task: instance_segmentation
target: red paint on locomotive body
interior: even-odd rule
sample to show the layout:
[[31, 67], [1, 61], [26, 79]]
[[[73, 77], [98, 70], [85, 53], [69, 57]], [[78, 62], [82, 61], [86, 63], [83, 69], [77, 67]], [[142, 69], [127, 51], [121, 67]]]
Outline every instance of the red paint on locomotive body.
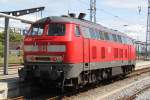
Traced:
[[[43, 32], [41, 36], [26, 36], [26, 38], [24, 40], [24, 45], [35, 45], [35, 43], [38, 47], [38, 50], [36, 51], [24, 52], [25, 55], [23, 56], [32, 55], [62, 55], [64, 56], [63, 63], [74, 63], [93, 62], [103, 62], [118, 61], [118, 60], [122, 61], [135, 60], [135, 49], [133, 45], [125, 44], [120, 43], [112, 41], [95, 39], [84, 38], [83, 35], [83, 31], [82, 33], [80, 28], [80, 31], [81, 35], [79, 36], [75, 36], [75, 28], [76, 24], [74, 23], [64, 23], [66, 26], [66, 31], [64, 36], [47, 36], [47, 34], [48, 28], [46, 27], [44, 33]], [[66, 51], [62, 52], [51, 52], [47, 51], [47, 46], [49, 45], [65, 45], [66, 49]], [[114, 58], [114, 48], [117, 48], [118, 50], [118, 57]], [[45, 45], [45, 50], [39, 50], [40, 46], [42, 46]], [[104, 53], [105, 57], [103, 58], [101, 54], [103, 52], [102, 49], [103, 47], [105, 51]], [[47, 25], [51, 23], [49, 23], [48, 22], [46, 26], [49, 26]], [[94, 46], [95, 50], [92, 49]], [[120, 53], [121, 51], [122, 49], [122, 53]], [[125, 57], [125, 53], [127, 53], [126, 55]], [[95, 57], [92, 56], [96, 55], [95, 56]], [[80, 26], [79, 24], [78, 26]]]
[[[32, 25], [28, 35], [24, 38], [24, 60], [26, 68], [30, 68], [27, 66], [38, 66], [38, 69], [35, 68], [35, 70], [42, 70], [49, 71], [48, 73], [50, 78], [53, 70], [50, 70], [49, 67], [52, 69], [54, 68], [58, 73], [64, 72], [65, 74], [63, 79], [69, 80], [70, 84], [77, 78], [81, 77], [82, 82], [77, 83], [79, 84], [86, 80], [88, 81], [86, 74], [82, 73], [84, 72], [101, 76], [105, 73], [110, 75], [110, 69], [112, 75], [115, 71], [115, 74], [125, 73], [132, 70], [135, 64], [136, 54], [135, 48], [132, 42], [132, 39], [126, 35], [117, 31], [112, 30], [97, 24], [92, 23], [88, 21], [65, 17], [47, 17], [49, 18], [42, 19], [36, 22]], [[42, 66], [46, 66], [44, 65], [48, 66], [47, 69], [42, 69]], [[33, 71], [36, 73], [39, 71]], [[41, 74], [41, 78], [42, 76], [44, 74]], [[29, 70], [33, 70], [33, 68]]]

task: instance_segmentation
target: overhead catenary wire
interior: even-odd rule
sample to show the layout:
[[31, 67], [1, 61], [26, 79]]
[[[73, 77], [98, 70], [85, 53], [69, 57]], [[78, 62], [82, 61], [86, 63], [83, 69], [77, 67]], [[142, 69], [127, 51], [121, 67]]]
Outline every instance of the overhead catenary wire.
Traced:
[[[114, 24], [109, 24], [109, 21], [108, 24], [109, 25], [105, 24], [105, 25], [112, 28], [114, 29], [115, 28], [117, 30], [121, 30], [119, 31], [123, 30], [121, 31], [128, 33], [128, 32], [132, 33], [130, 32], [134, 33], [131, 31], [133, 30], [129, 31], [131, 29], [128, 27], [136, 27], [137, 24], [137, 27], [141, 26], [141, 30], [143, 28], [143, 24], [141, 24], [137, 23], [137, 21], [141, 20], [139, 19], [138, 18], [136, 22], [133, 20], [131, 21], [123, 17], [120, 17], [122, 16], [116, 14], [110, 10], [99, 7], [96, 9], [97, 13], [97, 14], [102, 13], [107, 15], [111, 17], [112, 18], [108, 19], [114, 21]], [[89, 8], [90, 2], [89, 2], [90, 0], [87, 1], [83, 0], [78, 0], [78, 2], [79, 2], [83, 5], [85, 5], [83, 6], [87, 8], [85, 9], [89, 11], [91, 9], [86, 9]], [[142, 12], [142, 8], [141, 6], [137, 6], [138, 10], [138, 14], [137, 12], [138, 16], [140, 14], [141, 16]], [[96, 17], [97, 21], [101, 21], [99, 23], [103, 22], [102, 23], [104, 22], [99, 20], [105, 20], [102, 18], [100, 18], [104, 16], [98, 16]], [[121, 23], [119, 24], [115, 24], [117, 20], [119, 21], [116, 23]]]
[[[131, 23], [127, 20], [115, 14], [113, 14], [113, 13], [102, 8], [97, 8], [96, 11], [98, 12], [102, 12], [112, 17], [114, 17], [114, 18], [123, 22], [126, 22], [126, 24], [134, 24], [132, 23]], [[90, 4], [82, 0], [78, 0], [78, 2], [79, 2], [86, 6], [87, 8]], [[88, 10], [90, 9], [85, 9]]]

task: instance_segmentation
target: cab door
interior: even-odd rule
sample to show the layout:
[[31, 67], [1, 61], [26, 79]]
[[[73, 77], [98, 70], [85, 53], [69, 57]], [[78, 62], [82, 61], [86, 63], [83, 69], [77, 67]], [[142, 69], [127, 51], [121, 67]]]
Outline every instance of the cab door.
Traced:
[[128, 48], [128, 58], [130, 64], [131, 62], [131, 58], [132, 60], [131, 55], [132, 55], [131, 50], [131, 45], [129, 45]]
[[83, 63], [84, 61], [83, 70], [85, 71], [90, 70], [90, 39], [86, 38], [84, 38], [83, 41]]

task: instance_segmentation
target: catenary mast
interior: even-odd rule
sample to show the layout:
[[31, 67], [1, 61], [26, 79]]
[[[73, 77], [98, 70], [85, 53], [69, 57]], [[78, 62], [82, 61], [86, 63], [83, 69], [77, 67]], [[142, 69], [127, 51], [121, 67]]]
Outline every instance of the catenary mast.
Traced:
[[146, 54], [145, 59], [147, 59], [149, 55], [150, 47], [149, 48], [150, 40], [150, 0], [148, 0], [148, 10], [147, 21], [147, 25], [146, 38]]
[[95, 24], [96, 22], [96, 0], [90, 0], [90, 21], [94, 22]]

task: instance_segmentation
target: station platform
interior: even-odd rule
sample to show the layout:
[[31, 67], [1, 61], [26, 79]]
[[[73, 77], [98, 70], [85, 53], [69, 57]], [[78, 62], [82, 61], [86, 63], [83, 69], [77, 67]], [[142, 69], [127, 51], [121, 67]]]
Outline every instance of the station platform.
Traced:
[[8, 95], [12, 95], [12, 93], [8, 91], [15, 89], [16, 89], [16, 86], [17, 88], [19, 84], [18, 69], [20, 67], [24, 67], [22, 66], [12, 66], [14, 67], [9, 67], [8, 70], [8, 75], [3, 75], [3, 67], [0, 67], [0, 100], [3, 99], [1, 100], [6, 99], [7, 99]]

